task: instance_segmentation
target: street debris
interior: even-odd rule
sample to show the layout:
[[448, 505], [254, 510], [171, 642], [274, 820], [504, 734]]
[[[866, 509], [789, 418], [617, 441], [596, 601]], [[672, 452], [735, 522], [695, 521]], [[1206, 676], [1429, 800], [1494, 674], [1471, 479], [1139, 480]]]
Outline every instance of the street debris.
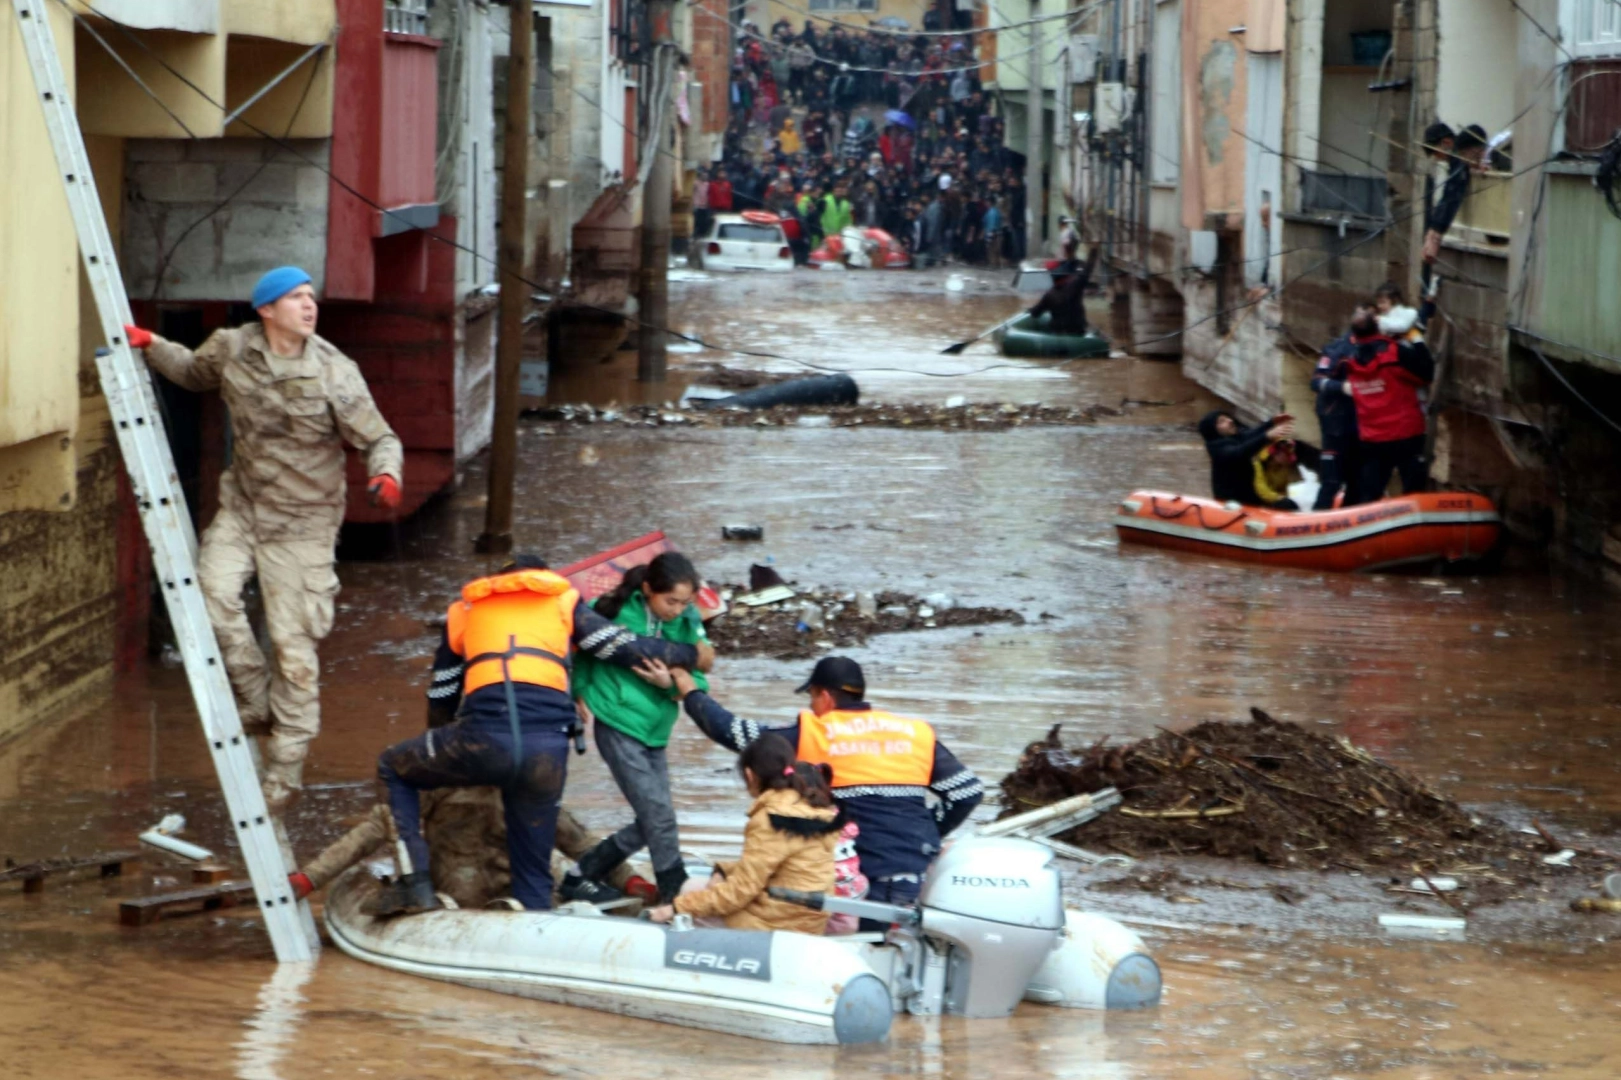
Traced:
[[1394, 938], [1454, 941], [1465, 940], [1467, 923], [1464, 918], [1442, 917], [1389, 913], [1378, 916], [1379, 925], [1386, 935]]
[[1471, 907], [1514, 899], [1551, 880], [1569, 880], [1569, 858], [1544, 866], [1542, 846], [1551, 846], [1551, 835], [1526, 836], [1493, 820], [1474, 816], [1409, 774], [1381, 762], [1343, 738], [1332, 738], [1253, 710], [1253, 723], [1206, 722], [1180, 733], [1168, 731], [1129, 745], [1109, 746], [1106, 739], [1080, 749], [1064, 747], [1056, 725], [1042, 741], [1031, 744], [1001, 784], [1006, 813], [1016, 813], [1110, 787], [1118, 789], [1124, 804], [1115, 812], [1059, 835], [1067, 842], [1138, 857], [1153, 855], [1202, 855], [1248, 860], [1272, 867], [1381, 873], [1391, 878], [1388, 891], [1428, 896], [1463, 912], [1464, 887]]
[[987, 402], [953, 405], [910, 403], [892, 403], [833, 406], [781, 405], [760, 411], [722, 405], [699, 410], [691, 400], [663, 405], [616, 406], [566, 405], [548, 407], [525, 414], [527, 430], [548, 431], [558, 426], [583, 426], [603, 424], [634, 427], [797, 427], [805, 416], [825, 416], [829, 426], [842, 428], [866, 426], [926, 430], [999, 431], [1022, 426], [1071, 426], [1095, 423], [1101, 417], [1121, 416], [1121, 410], [1098, 404], [1083, 407], [1049, 406], [1036, 402], [1022, 404]]
[[138, 839], [142, 842], [191, 860], [199, 862], [211, 861], [214, 857], [212, 852], [198, 845], [180, 839], [175, 835], [185, 830], [186, 820], [182, 814], [167, 814], [157, 825], [139, 835]]
[[103, 878], [123, 875], [124, 864], [137, 861], [141, 858], [141, 852], [132, 850], [119, 850], [78, 857], [56, 857], [20, 864], [7, 857], [4, 869], [0, 871], [0, 883], [19, 880], [23, 882], [23, 893], [38, 893], [44, 891], [46, 877], [95, 867]]
[[722, 527], [722, 538], [726, 540], [741, 541], [756, 541], [764, 539], [764, 527], [759, 525], [730, 525]]
[[[999, 608], [956, 607], [923, 615], [928, 608], [917, 596], [887, 590], [866, 597], [857, 592], [835, 593], [823, 589], [788, 589], [779, 601], [766, 600], [751, 608], [746, 599], [758, 599], [759, 593], [732, 596], [739, 606], [706, 624], [711, 641], [721, 655], [763, 655], [781, 659], [804, 659], [821, 655], [833, 649], [862, 645], [874, 634], [1003, 623], [1022, 625], [1025, 619], [1015, 611]], [[782, 603], [793, 597], [800, 602]]]
[[691, 403], [698, 409], [741, 409], [760, 410], [783, 406], [853, 406], [859, 403], [859, 386], [848, 374], [830, 374], [789, 379], [748, 390], [724, 398], [695, 400]]

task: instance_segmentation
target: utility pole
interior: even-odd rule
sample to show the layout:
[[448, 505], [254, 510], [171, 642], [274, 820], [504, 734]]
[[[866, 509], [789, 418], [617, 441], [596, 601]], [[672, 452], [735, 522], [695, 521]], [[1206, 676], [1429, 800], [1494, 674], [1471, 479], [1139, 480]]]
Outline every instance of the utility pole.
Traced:
[[652, 46], [650, 82], [659, 97], [648, 100], [651, 160], [642, 198], [641, 274], [638, 292], [638, 317], [642, 324], [638, 337], [638, 380], [642, 382], [663, 382], [667, 374], [668, 266], [671, 237], [672, 167], [668, 146], [671, 117], [670, 98], [672, 79], [660, 81], [659, 74], [674, 46], [673, 26], [674, 0], [649, 0], [647, 6]]
[[510, 0], [510, 36], [498, 264], [500, 287], [493, 423], [485, 530], [475, 542], [478, 552], [497, 554], [511, 551], [520, 379], [525, 318], [530, 292], [523, 280], [527, 232], [527, 192], [534, 67], [534, 20], [531, 0]]
[[1029, 28], [1031, 51], [1026, 61], [1028, 72], [1027, 86], [1026, 213], [1026, 257], [1036, 258], [1041, 241], [1040, 225], [1044, 218], [1045, 205], [1042, 195], [1042, 155], [1045, 123], [1042, 81], [1043, 53], [1043, 25], [1038, 21], [1040, 14], [1040, 0], [1031, 0], [1030, 11], [1032, 22]]

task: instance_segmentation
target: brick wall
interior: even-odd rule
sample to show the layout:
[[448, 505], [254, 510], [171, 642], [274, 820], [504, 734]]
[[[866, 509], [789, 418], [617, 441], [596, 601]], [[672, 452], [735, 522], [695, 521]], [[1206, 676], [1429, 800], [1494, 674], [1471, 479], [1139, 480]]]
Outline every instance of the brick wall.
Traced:
[[724, 133], [728, 120], [730, 55], [731, 51], [730, 28], [726, 22], [727, 0], [699, 0], [692, 14], [692, 60], [694, 79], [704, 87], [702, 117], [696, 118], [700, 134], [713, 135]]

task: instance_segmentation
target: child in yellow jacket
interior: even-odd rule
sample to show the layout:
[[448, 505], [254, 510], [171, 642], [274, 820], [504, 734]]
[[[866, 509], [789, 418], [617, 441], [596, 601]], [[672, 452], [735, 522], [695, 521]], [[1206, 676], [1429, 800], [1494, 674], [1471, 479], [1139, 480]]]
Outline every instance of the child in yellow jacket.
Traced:
[[820, 935], [826, 930], [827, 915], [768, 896], [768, 887], [832, 894], [835, 883], [834, 853], [840, 827], [827, 778], [817, 766], [795, 759], [794, 748], [780, 735], [767, 733], [748, 745], [739, 756], [739, 768], [754, 800], [745, 831], [741, 858], [736, 862], [718, 864], [709, 887], [677, 896], [672, 903], [654, 909], [650, 916], [654, 922], [669, 922], [677, 912], [698, 918], [721, 917], [729, 929], [788, 930]]

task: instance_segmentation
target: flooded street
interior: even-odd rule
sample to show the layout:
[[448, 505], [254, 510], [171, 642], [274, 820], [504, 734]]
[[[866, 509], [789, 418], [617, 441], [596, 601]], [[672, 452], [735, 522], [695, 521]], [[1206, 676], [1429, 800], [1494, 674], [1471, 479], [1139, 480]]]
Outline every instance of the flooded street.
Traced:
[[[875, 703], [931, 719], [954, 752], [994, 786], [1026, 745], [1061, 723], [1069, 743], [1132, 739], [1206, 719], [1242, 719], [1250, 706], [1352, 740], [1462, 802], [1520, 827], [1535, 816], [1556, 832], [1611, 837], [1621, 828], [1621, 607], [1592, 582], [1565, 578], [1523, 557], [1495, 576], [1339, 576], [1271, 571], [1116, 544], [1112, 520], [1120, 497], [1134, 488], [1204, 491], [1209, 464], [1191, 424], [1209, 400], [1170, 365], [1123, 359], [1056, 364], [1004, 361], [984, 342], [953, 358], [938, 352], [1016, 311], [1021, 298], [980, 281], [948, 294], [944, 274], [800, 274], [727, 280], [694, 275], [671, 285], [676, 327], [694, 337], [855, 373], [865, 399], [1107, 405], [1121, 413], [1094, 424], [972, 432], [863, 428], [582, 426], [526, 420], [521, 428], [517, 544], [560, 565], [660, 528], [715, 582], [747, 582], [749, 563], [769, 561], [788, 581], [837, 589], [949, 593], [958, 603], [1016, 608], [1026, 624], [881, 636], [857, 651]], [[118, 926], [115, 898], [185, 880], [155, 855], [120, 878], [52, 878], [41, 895], [0, 885], [0, 1074], [9, 1077], [605, 1076], [750, 1077], [1328, 1078], [1615, 1077], [1621, 1071], [1621, 917], [1566, 912], [1593, 884], [1578, 858], [1565, 886], [1483, 915], [1467, 943], [1381, 940], [1373, 917], [1381, 910], [1445, 913], [1435, 902], [1401, 905], [1351, 877], [1291, 876], [1317, 902], [1303, 907], [1195, 892], [1192, 903], [1087, 890], [1088, 874], [1064, 863], [1070, 902], [1129, 918], [1164, 968], [1165, 1003], [1148, 1013], [1103, 1015], [1025, 1005], [1008, 1021], [898, 1020], [888, 1044], [871, 1048], [780, 1047], [397, 976], [326, 949], [315, 971], [277, 970], [255, 916], [226, 911], [129, 930]], [[462, 582], [490, 568], [471, 548], [483, 525], [483, 473], [475, 466], [461, 489], [399, 528], [365, 539], [342, 566], [337, 628], [323, 647], [323, 724], [289, 828], [308, 858], [371, 804], [377, 751], [420, 730], [434, 621]], [[186, 813], [192, 841], [227, 851], [221, 800], [180, 669], [157, 665], [80, 714], [0, 747], [0, 853], [18, 860], [123, 848], [166, 812]], [[683, 723], [670, 754], [682, 829], [708, 837], [739, 834], [748, 802], [729, 755]], [[714, 696], [741, 715], [787, 722], [808, 664], [721, 656]], [[592, 826], [618, 825], [628, 816], [596, 753], [573, 760], [566, 801]], [[770, 371], [806, 370], [792, 361], [690, 351], [670, 359]], [[728, 524], [763, 525], [763, 542], [722, 541]]]

